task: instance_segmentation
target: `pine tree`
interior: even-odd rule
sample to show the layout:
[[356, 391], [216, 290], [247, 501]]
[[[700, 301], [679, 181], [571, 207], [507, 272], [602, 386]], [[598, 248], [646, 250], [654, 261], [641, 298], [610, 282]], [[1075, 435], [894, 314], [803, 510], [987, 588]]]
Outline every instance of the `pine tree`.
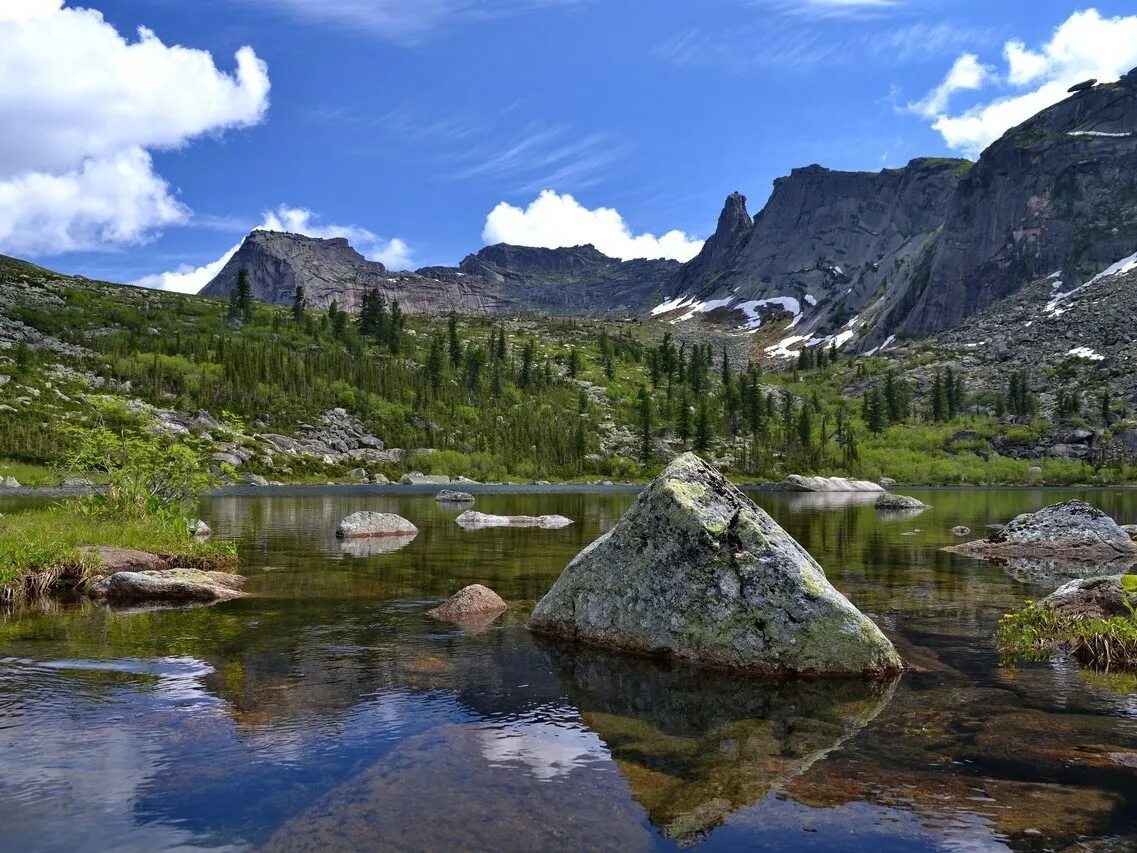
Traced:
[[1108, 388], [1102, 392], [1100, 403], [1100, 410], [1102, 423], [1104, 427], [1108, 428], [1111, 424], [1112, 406], [1112, 401], [1111, 394]]
[[307, 302], [303, 286], [298, 285], [295, 289], [291, 309], [293, 320], [297, 323], [301, 323], [304, 319]]
[[946, 412], [946, 396], [944, 392], [944, 380], [941, 373], [938, 369], [934, 375], [932, 392], [931, 393], [931, 417], [934, 422], [939, 422], [944, 420]]
[[694, 435], [694, 449], [699, 453], [704, 455], [708, 452], [711, 442], [711, 433], [710, 416], [706, 399], [699, 400], [697, 408]]
[[691, 435], [691, 422], [690, 415], [691, 404], [686, 390], [684, 389], [680, 396], [678, 408], [676, 415], [676, 429], [680, 439], [683, 444], [687, 443]]
[[251, 321], [253, 310], [253, 301], [251, 283], [247, 269], [241, 268], [238, 272], [235, 286], [230, 295], [228, 318], [233, 321], [239, 319], [245, 322]]
[[640, 431], [640, 462], [646, 465], [652, 460], [653, 454], [654, 407], [650, 393], [645, 386], [641, 386], [637, 403], [638, 423]]
[[444, 363], [442, 344], [438, 338], [434, 337], [431, 341], [425, 366], [425, 373], [432, 391], [437, 395], [441, 387]]
[[457, 329], [457, 316], [452, 311], [448, 317], [448, 346], [450, 363], [453, 368], [457, 368], [461, 365], [462, 359], [462, 346]]
[[580, 357], [579, 352], [575, 347], [570, 350], [567, 368], [569, 377], [575, 379], [579, 375], [580, 369]]

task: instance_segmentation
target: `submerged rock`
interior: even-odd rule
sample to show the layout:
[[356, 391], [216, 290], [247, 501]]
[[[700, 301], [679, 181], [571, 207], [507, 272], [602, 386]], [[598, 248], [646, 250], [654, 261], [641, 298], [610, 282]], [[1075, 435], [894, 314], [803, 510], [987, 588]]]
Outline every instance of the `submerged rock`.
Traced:
[[88, 592], [91, 598], [113, 604], [135, 604], [145, 602], [184, 603], [210, 603], [230, 600], [245, 596], [240, 588], [245, 582], [245, 578], [227, 573], [186, 569], [163, 569], [142, 571], [119, 571], [94, 583]]
[[876, 500], [875, 506], [878, 510], [887, 511], [922, 511], [930, 508], [930, 506], [913, 497], [885, 492]]
[[531, 527], [547, 529], [558, 529], [571, 525], [573, 521], [563, 516], [557, 515], [527, 516], [509, 516], [485, 514], [474, 511], [467, 511], [458, 516], [454, 521], [465, 529], [474, 529], [490, 527]]
[[408, 520], [396, 514], [364, 511], [355, 513], [342, 520], [336, 532], [338, 538], [359, 538], [396, 536], [400, 537], [413, 536], [418, 533], [418, 528]]
[[958, 537], [965, 537], [970, 535], [972, 531], [969, 527], [959, 525], [961, 526], [956, 526], [951, 529], [952, 534]]
[[443, 489], [436, 496], [436, 501], [440, 503], [467, 503], [471, 504], [475, 502], [474, 496], [470, 493]]
[[527, 625], [535, 633], [560, 637], [616, 651], [667, 656], [694, 664], [766, 674], [884, 675], [897, 673], [904, 667], [892, 644], [877, 627], [828, 582], [821, 567], [795, 540], [716, 471], [694, 454], [680, 455], [641, 495], [614, 528], [574, 558], [534, 611]]
[[480, 584], [472, 584], [462, 589], [442, 604], [428, 611], [428, 615], [441, 620], [456, 622], [478, 620], [498, 615], [507, 608], [506, 602], [494, 591]]
[[837, 477], [804, 476], [795, 474], [787, 477], [779, 486], [779, 490], [802, 492], [865, 492], [878, 493], [886, 491], [881, 484], [868, 481]]
[[1081, 500], [1072, 500], [1046, 507], [1038, 512], [1020, 515], [987, 539], [951, 547], [952, 551], [980, 557], [1033, 557], [1094, 562], [1106, 562], [1137, 555], [1137, 544], [1105, 513]]
[[1081, 619], [1104, 619], [1116, 616], [1128, 617], [1132, 615], [1132, 608], [1137, 606], [1137, 576], [1119, 574], [1072, 580], [1039, 602], [1040, 606], [1047, 607], [1065, 616]]

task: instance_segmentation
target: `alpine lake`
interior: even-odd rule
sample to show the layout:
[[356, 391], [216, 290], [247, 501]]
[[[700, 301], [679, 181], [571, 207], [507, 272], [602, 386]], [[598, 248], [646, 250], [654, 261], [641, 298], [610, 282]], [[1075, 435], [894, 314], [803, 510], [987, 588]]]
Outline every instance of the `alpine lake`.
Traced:
[[[1125, 523], [1137, 523], [1137, 490], [901, 490], [934, 506], [919, 515], [884, 515], [862, 497], [751, 492], [751, 496], [820, 561], [833, 584], [882, 627], [911, 668], [894, 683], [749, 679], [549, 644], [524, 630], [526, 616], [573, 556], [616, 522], [635, 497], [635, 489], [528, 488], [477, 494], [477, 510], [505, 514], [563, 514], [576, 522], [566, 529], [461, 529], [428, 492], [348, 488], [261, 490], [209, 497], [199, 511], [218, 537], [237, 541], [250, 597], [206, 608], [120, 611], [68, 600], [0, 614], [0, 849], [13, 851], [138, 850], [553, 850], [1026, 851], [1137, 850], [1137, 676], [1086, 672], [1065, 661], [1002, 667], [993, 636], [1000, 615], [1054, 590], [1044, 566], [989, 564], [941, 551], [961, 524], [983, 536], [985, 525], [1079, 496]], [[469, 583], [494, 588], [511, 606], [495, 622], [465, 629], [432, 620], [425, 611]], [[421, 528], [410, 544], [336, 541], [338, 520], [361, 509], [400, 513]], [[6, 497], [0, 512], [18, 512], [33, 500]]]

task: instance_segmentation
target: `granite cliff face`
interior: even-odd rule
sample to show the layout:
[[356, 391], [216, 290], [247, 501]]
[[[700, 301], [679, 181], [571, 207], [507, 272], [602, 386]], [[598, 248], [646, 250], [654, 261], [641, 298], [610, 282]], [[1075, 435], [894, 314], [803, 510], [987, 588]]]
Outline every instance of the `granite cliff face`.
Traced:
[[662, 260], [620, 262], [588, 246], [554, 249], [496, 245], [466, 257], [457, 268], [435, 267], [397, 274], [363, 258], [342, 239], [325, 240], [255, 231], [204, 294], [227, 296], [241, 267], [249, 269], [256, 297], [279, 304], [290, 302], [295, 286], [303, 285], [312, 306], [326, 306], [332, 299], [353, 310], [366, 290], [375, 288], [410, 312], [527, 313], [633, 316], [649, 313], [676, 323], [704, 315], [746, 331], [763, 331], [760, 346], [772, 357], [792, 355], [803, 346], [840, 346], [863, 351], [890, 344], [897, 336], [918, 337], [953, 328], [1028, 285], [1046, 279], [1060, 292], [1070, 291], [1137, 250], [1137, 68], [1117, 82], [1083, 89], [1004, 134], [974, 162], [952, 159], [916, 159], [901, 168], [872, 173], [830, 171], [814, 164], [777, 180], [767, 205], [752, 219], [741, 193], [728, 196], [715, 232], [697, 257], [685, 264]]
[[233, 290], [239, 269], [248, 269], [255, 298], [274, 304], [291, 304], [296, 286], [303, 286], [309, 306], [323, 308], [335, 300], [342, 309], [358, 310], [363, 294], [375, 288], [390, 301], [398, 299], [403, 310], [412, 313], [443, 313], [451, 310], [472, 314], [536, 313], [639, 314], [651, 298], [668, 290], [681, 264], [667, 260], [622, 262], [604, 255], [591, 246], [548, 249], [502, 245], [490, 246], [464, 259], [458, 268], [430, 267], [414, 272], [394, 272], [356, 252], [344, 238], [322, 239], [280, 232], [254, 231], [215, 279], [204, 288], [201, 295], [225, 297]]
[[898, 325], [901, 331], [915, 336], [949, 328], [1035, 279], [1053, 275], [1065, 290], [1077, 286], [1137, 250], [1137, 75], [1132, 72], [1121, 81], [1079, 92], [1014, 128], [989, 147], [960, 182], [948, 205], [941, 238], [936, 243], [926, 279], [915, 281], [910, 301], [915, 307]]

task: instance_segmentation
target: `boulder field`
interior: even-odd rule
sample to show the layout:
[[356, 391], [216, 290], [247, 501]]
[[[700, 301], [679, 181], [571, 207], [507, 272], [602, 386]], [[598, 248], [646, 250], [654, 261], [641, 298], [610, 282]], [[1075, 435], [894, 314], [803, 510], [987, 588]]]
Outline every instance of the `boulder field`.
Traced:
[[888, 676], [903, 670], [903, 662], [881, 630], [829, 583], [821, 566], [775, 521], [697, 455], [687, 453], [675, 459], [639, 497], [615, 527], [577, 555], [533, 611], [527, 626], [535, 633], [626, 653], [666, 657], [689, 664], [767, 675]]

